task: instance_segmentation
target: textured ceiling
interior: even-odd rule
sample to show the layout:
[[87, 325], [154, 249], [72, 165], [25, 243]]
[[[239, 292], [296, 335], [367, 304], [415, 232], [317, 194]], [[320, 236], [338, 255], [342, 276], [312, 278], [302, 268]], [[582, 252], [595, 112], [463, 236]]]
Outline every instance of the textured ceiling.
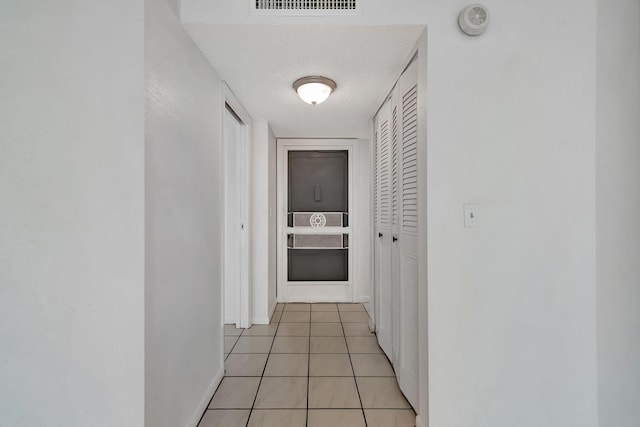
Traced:
[[[350, 26], [236, 25], [185, 24], [186, 29], [214, 68], [231, 89], [254, 120], [268, 120], [277, 137], [347, 137], [370, 138], [370, 120], [401, 71], [424, 27], [420, 26]], [[336, 81], [338, 88], [323, 105], [313, 106], [303, 103], [292, 88], [293, 81], [305, 75], [323, 75]]]

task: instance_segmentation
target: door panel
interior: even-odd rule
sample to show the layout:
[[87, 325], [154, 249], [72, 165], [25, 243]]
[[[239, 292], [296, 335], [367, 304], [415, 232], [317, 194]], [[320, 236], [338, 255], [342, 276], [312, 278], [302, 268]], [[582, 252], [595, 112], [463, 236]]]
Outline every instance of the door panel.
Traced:
[[329, 212], [348, 213], [348, 153], [342, 149], [341, 151], [289, 151], [288, 174], [288, 208], [290, 213], [297, 212]]
[[400, 387], [415, 408], [418, 403], [418, 383], [419, 373], [418, 358], [419, 352], [418, 317], [418, 187], [419, 183], [417, 179], [418, 138], [417, 125], [417, 62], [414, 62], [405, 72], [398, 83], [398, 103], [400, 128], [399, 137], [399, 203], [399, 235], [396, 253], [399, 258], [399, 306], [400, 338], [399, 361], [396, 371]]
[[393, 297], [392, 288], [391, 255], [391, 244], [392, 240], [391, 229], [391, 164], [391, 122], [390, 118], [391, 102], [387, 101], [377, 115], [377, 210], [377, 228], [376, 253], [378, 300], [378, 312], [376, 318], [376, 327], [379, 344], [390, 359], [392, 358], [392, 308], [390, 303]]
[[397, 93], [394, 91], [391, 98], [392, 102], [391, 118], [392, 128], [392, 141], [391, 145], [392, 155], [391, 182], [392, 180], [391, 205], [392, 222], [391, 227], [392, 236], [391, 259], [391, 274], [392, 294], [391, 298], [392, 312], [392, 350], [391, 361], [396, 367], [399, 360], [401, 329], [401, 314], [399, 285], [400, 281], [400, 270], [397, 239], [399, 234], [399, 229], [400, 221], [399, 217], [400, 193], [400, 183], [399, 174], [401, 170], [400, 157], [399, 134], [400, 130], [399, 115], [397, 103]]
[[243, 174], [244, 168], [243, 159], [244, 149], [243, 126], [229, 109], [225, 110], [224, 131], [225, 183], [225, 249], [224, 260], [225, 264], [224, 273], [224, 319], [225, 323], [240, 325], [242, 321], [241, 316], [241, 285], [243, 278], [242, 264], [240, 261], [243, 257], [242, 237], [243, 197]]
[[288, 151], [288, 218], [289, 226], [301, 230], [289, 235], [288, 255], [288, 282], [313, 282], [324, 281], [345, 282], [349, 280], [348, 245], [344, 245], [343, 233], [335, 233], [315, 236], [308, 233], [307, 227], [314, 227], [316, 232], [338, 220], [337, 226], [343, 227], [349, 214], [348, 201], [348, 152], [343, 150], [339, 151], [307, 151]]

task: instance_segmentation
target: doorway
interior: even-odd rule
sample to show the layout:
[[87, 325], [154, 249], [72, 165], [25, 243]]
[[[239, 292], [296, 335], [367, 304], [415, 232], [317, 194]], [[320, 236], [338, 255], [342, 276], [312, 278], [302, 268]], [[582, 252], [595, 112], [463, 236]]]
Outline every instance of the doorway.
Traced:
[[279, 208], [278, 225], [278, 300], [284, 302], [351, 302], [353, 298], [353, 244], [354, 240], [353, 213], [353, 143], [349, 140], [278, 140], [278, 147], [278, 204]]

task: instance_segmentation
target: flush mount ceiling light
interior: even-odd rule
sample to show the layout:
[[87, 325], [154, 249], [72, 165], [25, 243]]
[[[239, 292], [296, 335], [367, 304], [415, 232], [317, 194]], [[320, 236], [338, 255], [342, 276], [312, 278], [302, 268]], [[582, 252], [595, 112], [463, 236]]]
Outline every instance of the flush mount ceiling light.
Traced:
[[297, 80], [293, 83], [293, 87], [296, 91], [301, 99], [305, 102], [312, 105], [316, 105], [324, 102], [337, 87], [336, 83], [332, 80], [328, 78], [319, 76], [306, 76], [308, 77], [303, 77]]

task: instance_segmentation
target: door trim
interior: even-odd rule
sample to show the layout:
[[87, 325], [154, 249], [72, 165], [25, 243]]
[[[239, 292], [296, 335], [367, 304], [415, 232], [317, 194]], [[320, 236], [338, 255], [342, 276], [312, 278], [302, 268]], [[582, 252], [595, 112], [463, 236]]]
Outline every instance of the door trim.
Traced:
[[289, 151], [336, 150], [343, 150], [348, 152], [349, 178], [348, 186], [349, 198], [349, 218], [357, 218], [357, 207], [354, 199], [355, 180], [357, 176], [356, 166], [357, 146], [358, 139], [294, 139], [278, 138], [277, 143], [277, 298], [278, 302], [352, 302], [354, 298], [354, 284], [357, 280], [358, 274], [355, 264], [354, 252], [358, 250], [357, 233], [352, 220], [349, 221], [349, 253], [348, 257], [349, 269], [349, 280], [345, 282], [326, 282], [327, 286], [348, 285], [347, 294], [337, 300], [332, 297], [302, 297], [288, 294], [287, 282], [286, 247], [285, 235], [287, 226], [286, 222], [287, 208], [286, 204], [287, 168], [288, 164], [287, 155]]

